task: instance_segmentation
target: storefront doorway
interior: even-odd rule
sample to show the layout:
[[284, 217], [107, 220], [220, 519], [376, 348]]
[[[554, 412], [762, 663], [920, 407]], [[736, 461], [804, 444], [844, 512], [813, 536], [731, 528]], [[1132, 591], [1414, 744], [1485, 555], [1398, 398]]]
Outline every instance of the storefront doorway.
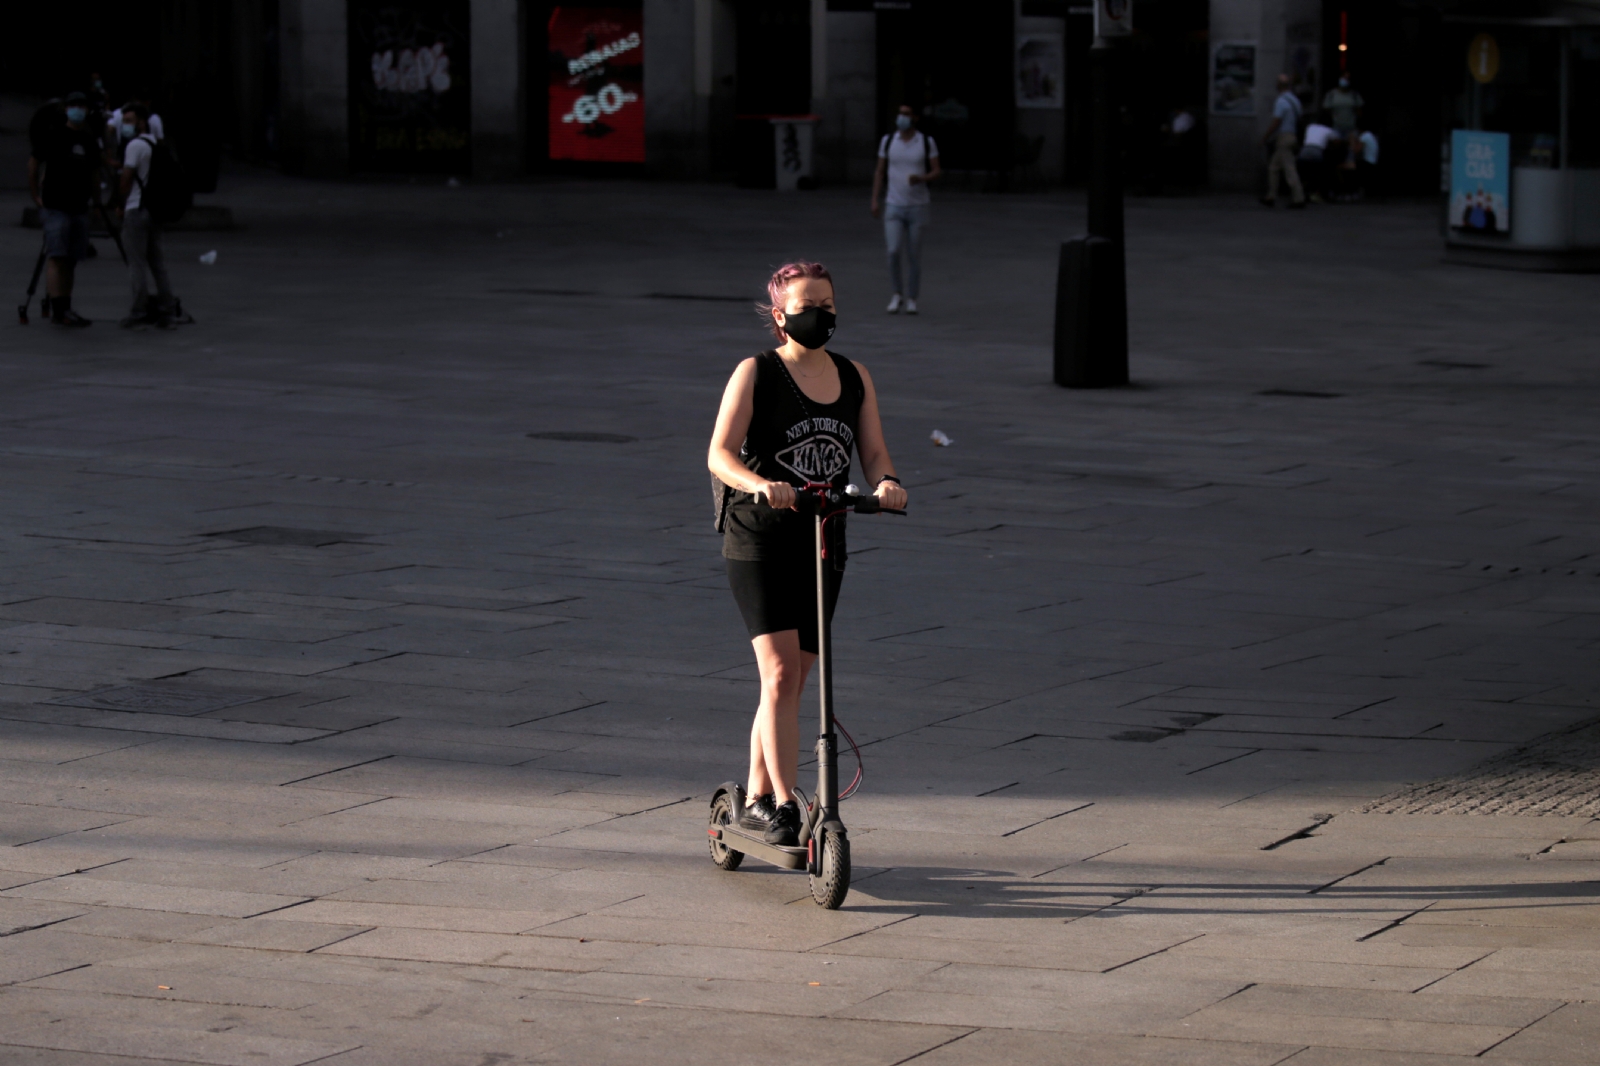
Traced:
[[462, 174], [471, 170], [470, 4], [465, 0], [414, 0], [408, 3], [350, 0], [347, 11], [350, 168], [356, 172]]
[[737, 0], [735, 7], [734, 72], [735, 162], [738, 185], [755, 188], [772, 188], [776, 181], [773, 117], [800, 116], [810, 113], [812, 92], [811, 78], [812, 20], [810, 0]]
[[1381, 162], [1374, 175], [1372, 192], [1389, 195], [1430, 196], [1440, 188], [1440, 127], [1439, 87], [1446, 77], [1442, 67], [1444, 25], [1436, 5], [1388, 0], [1324, 0], [1321, 92], [1326, 93], [1344, 73], [1365, 102], [1360, 114], [1360, 127], [1374, 132], [1380, 144]]
[[919, 113], [919, 124], [939, 145], [945, 170], [982, 175], [987, 184], [1003, 184], [1017, 157], [1012, 65], [1014, 10], [1012, 3], [968, 3], [961, 0], [912, 0], [901, 4], [879, 6], [876, 19], [877, 77], [877, 136], [890, 132], [893, 114], [900, 104], [909, 104]]

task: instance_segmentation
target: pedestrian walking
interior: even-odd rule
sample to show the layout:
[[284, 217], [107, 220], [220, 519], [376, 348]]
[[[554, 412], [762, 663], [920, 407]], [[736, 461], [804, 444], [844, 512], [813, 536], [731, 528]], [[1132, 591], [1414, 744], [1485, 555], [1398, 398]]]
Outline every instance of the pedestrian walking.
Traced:
[[1292, 89], [1291, 78], [1286, 74], [1280, 74], [1277, 79], [1278, 95], [1274, 103], [1273, 118], [1265, 134], [1264, 142], [1271, 152], [1268, 170], [1268, 184], [1266, 193], [1261, 201], [1264, 206], [1275, 206], [1280, 176], [1286, 181], [1292, 195], [1291, 208], [1305, 208], [1306, 196], [1296, 167], [1295, 150], [1298, 140], [1298, 126], [1302, 113], [1302, 105]]
[[46, 289], [53, 325], [80, 328], [93, 324], [71, 308], [77, 262], [89, 257], [89, 206], [101, 160], [101, 142], [97, 131], [90, 128], [88, 100], [83, 92], [71, 92], [65, 99], [62, 112], [45, 111], [30, 125], [29, 190], [41, 216], [46, 258]]
[[[918, 314], [922, 241], [929, 221], [931, 199], [928, 185], [942, 174], [938, 148], [933, 139], [915, 128], [915, 113], [909, 105], [902, 105], [896, 117], [896, 133], [885, 135], [880, 142], [871, 198], [871, 214], [883, 217], [892, 295], [886, 310], [890, 313]], [[902, 275], [902, 256], [906, 267]]]
[[[153, 324], [162, 329], [172, 328], [174, 297], [164, 261], [160, 224], [144, 202], [156, 149], [156, 140], [149, 132], [147, 107], [134, 103], [123, 109], [119, 132], [126, 145], [120, 181], [122, 233], [130, 271], [132, 302], [129, 314], [118, 323], [124, 328]], [[150, 283], [153, 279], [157, 296], [151, 300]]]
[[1325, 93], [1322, 105], [1331, 115], [1331, 125], [1346, 139], [1358, 129], [1360, 111], [1366, 104], [1360, 93], [1353, 88], [1349, 74], [1341, 74], [1336, 87]]

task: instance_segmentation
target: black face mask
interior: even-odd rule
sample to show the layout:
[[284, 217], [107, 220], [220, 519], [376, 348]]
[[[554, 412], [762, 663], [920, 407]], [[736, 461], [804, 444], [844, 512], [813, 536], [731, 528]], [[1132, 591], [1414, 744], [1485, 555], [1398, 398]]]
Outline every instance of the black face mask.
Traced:
[[836, 315], [817, 305], [796, 313], [786, 315], [782, 329], [789, 337], [807, 349], [822, 349], [836, 330]]

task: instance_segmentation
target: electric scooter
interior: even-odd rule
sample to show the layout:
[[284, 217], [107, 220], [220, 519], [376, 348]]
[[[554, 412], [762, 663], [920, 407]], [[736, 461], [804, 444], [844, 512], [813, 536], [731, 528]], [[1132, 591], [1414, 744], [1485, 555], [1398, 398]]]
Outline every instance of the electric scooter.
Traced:
[[708, 828], [710, 859], [724, 871], [737, 870], [746, 854], [786, 870], [806, 869], [814, 902], [828, 909], [838, 909], [849, 890], [851, 865], [848, 833], [839, 815], [838, 804], [852, 792], [861, 780], [860, 753], [851, 739], [858, 765], [855, 779], [841, 796], [838, 787], [830, 627], [825, 607], [824, 568], [828, 565], [825, 522], [846, 512], [906, 514], [901, 510], [882, 507], [877, 497], [860, 495], [858, 487], [849, 484], [842, 494], [829, 485], [812, 483], [797, 491], [796, 509], [813, 514], [816, 563], [818, 638], [817, 678], [820, 696], [820, 731], [815, 748], [818, 774], [816, 796], [809, 800], [801, 789], [794, 790], [803, 814], [796, 847], [767, 844], [761, 834], [742, 828], [737, 822], [746, 800], [745, 786], [733, 781], [723, 783], [711, 796]]

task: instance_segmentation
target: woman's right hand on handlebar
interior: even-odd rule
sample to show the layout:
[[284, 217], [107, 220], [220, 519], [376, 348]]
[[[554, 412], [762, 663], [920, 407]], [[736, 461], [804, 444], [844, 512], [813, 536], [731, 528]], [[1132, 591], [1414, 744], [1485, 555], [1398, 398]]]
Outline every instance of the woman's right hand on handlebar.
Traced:
[[758, 495], [762, 497], [768, 505], [774, 509], [791, 509], [796, 505], [797, 497], [795, 487], [787, 482], [769, 481], [764, 483], [758, 491]]

